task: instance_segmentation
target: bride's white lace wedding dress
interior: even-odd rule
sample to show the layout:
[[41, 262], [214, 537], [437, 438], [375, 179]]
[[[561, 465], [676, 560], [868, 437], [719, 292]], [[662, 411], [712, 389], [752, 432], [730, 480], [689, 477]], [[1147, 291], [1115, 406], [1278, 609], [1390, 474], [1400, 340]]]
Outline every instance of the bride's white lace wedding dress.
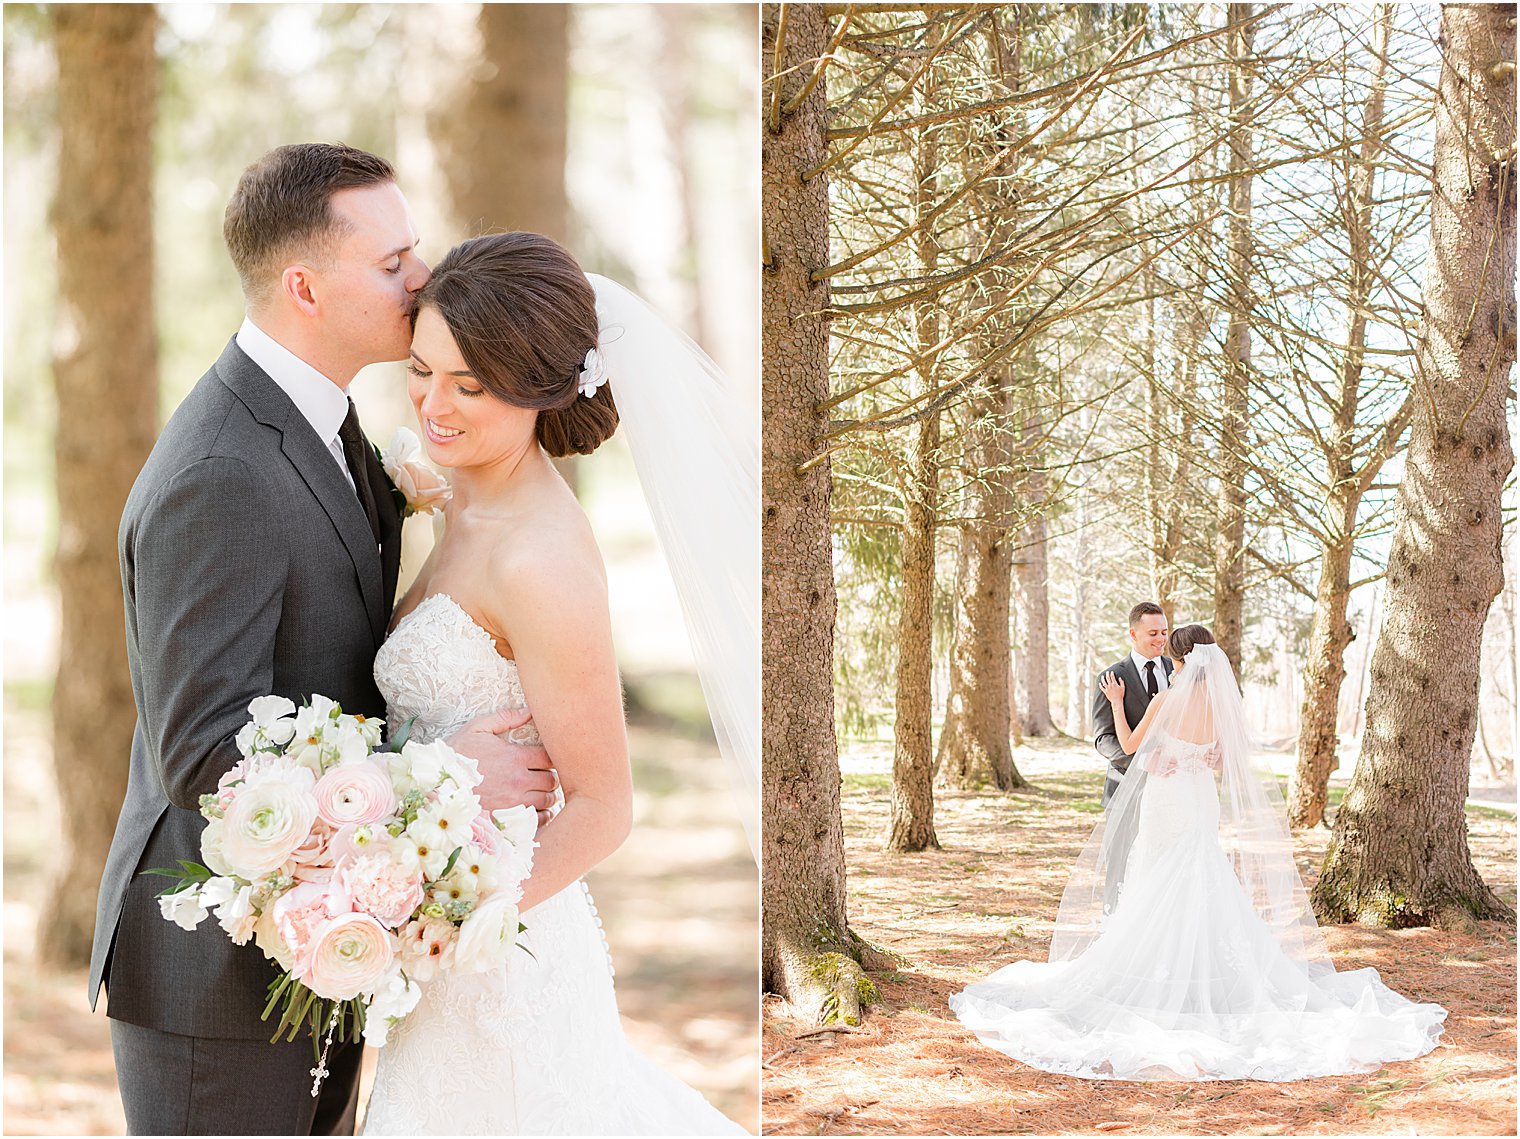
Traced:
[[[516, 951], [505, 971], [480, 975], [442, 977], [425, 986], [421, 1002], [393, 1031], [382, 1050], [364, 1127], [365, 1134], [690, 1134], [745, 1133], [695, 1091], [637, 1054], [624, 1037], [615, 1001], [610, 957], [590, 893], [582, 881], [524, 912], [522, 941], [532, 953]], [[489, 635], [447, 594], [430, 595], [400, 622], [376, 657], [375, 674], [394, 725], [414, 716], [413, 737], [421, 742], [448, 737], [471, 719], [500, 708], [526, 706], [515, 663], [499, 656]]]
[[1087, 927], [1063, 945], [1060, 926], [1050, 962], [1016, 961], [950, 998], [951, 1008], [983, 1043], [1042, 1070], [1088, 1078], [1142, 1080], [1288, 1080], [1376, 1069], [1386, 1062], [1419, 1056], [1435, 1047], [1446, 1013], [1438, 1005], [1414, 1003], [1385, 986], [1371, 967], [1336, 973], [1306, 905], [1295, 869], [1272, 866], [1278, 878], [1249, 892], [1242, 882], [1270, 876], [1249, 861], [1264, 847], [1287, 842], [1269, 812], [1223, 819], [1227, 843], [1221, 841], [1221, 805], [1247, 785], [1209, 767], [1219, 742], [1191, 742], [1154, 729], [1126, 780], [1138, 778], [1144, 795], [1130, 794], [1139, 824], [1123, 863], [1117, 900], [1104, 905], [1101, 880], [1091, 885], [1092, 906], [1083, 912], [1069, 885], [1062, 919], [1074, 912]]

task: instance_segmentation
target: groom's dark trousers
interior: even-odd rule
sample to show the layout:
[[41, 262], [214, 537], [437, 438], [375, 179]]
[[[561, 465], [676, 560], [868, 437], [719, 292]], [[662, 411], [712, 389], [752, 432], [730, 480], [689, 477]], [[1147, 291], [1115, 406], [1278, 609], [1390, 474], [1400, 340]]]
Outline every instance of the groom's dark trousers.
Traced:
[[128, 787], [100, 888], [89, 981], [92, 1008], [104, 983], [123, 1102], [130, 1134], [350, 1133], [354, 1126], [360, 1047], [335, 1045], [320, 1098], [311, 1097], [312, 1040], [304, 1034], [289, 1044], [270, 1045], [273, 1024], [260, 1019], [276, 969], [253, 943], [236, 947], [211, 917], [189, 932], [162, 918], [155, 896], [168, 883], [140, 872], [201, 859], [199, 801], [240, 758], [234, 741], [252, 699], [274, 693], [300, 704], [316, 692], [337, 700], [346, 712], [382, 716], [385, 702], [373, 683], [372, 664], [390, 615], [399, 564], [400, 519], [378, 461], [364, 467], [381, 515], [378, 545], [363, 506], [331, 452], [283, 391], [233, 341], [173, 414], [129, 494], [118, 536], [129, 660], [138, 719], [131, 748]]
[[[1133, 757], [1120, 746], [1115, 726], [1112, 705], [1095, 684], [1092, 718], [1096, 749], [1107, 762], [1105, 783], [1101, 804], [1106, 810], [1116, 793]], [[1127, 655], [1104, 670], [1098, 677], [1111, 673], [1123, 680], [1125, 686], [1124, 709], [1127, 722], [1131, 729], [1138, 726], [1152, 700], [1131, 655]], [[1115, 832], [1109, 840], [1109, 861], [1105, 884], [1105, 902], [1108, 909], [1117, 901], [1118, 888], [1122, 880], [1125, 863], [1134, 840], [1139, 816], [1131, 811], [1121, 825], [1124, 833]], [[1163, 654], [1158, 660], [1166, 677], [1171, 678], [1172, 662]]]

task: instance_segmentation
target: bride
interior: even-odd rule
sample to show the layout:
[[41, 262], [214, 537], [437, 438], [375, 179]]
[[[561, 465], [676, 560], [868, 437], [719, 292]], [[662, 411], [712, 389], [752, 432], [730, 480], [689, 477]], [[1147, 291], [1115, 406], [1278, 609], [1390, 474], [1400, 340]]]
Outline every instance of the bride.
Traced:
[[392, 724], [414, 717], [414, 739], [445, 738], [467, 720], [501, 706], [532, 709], [522, 742], [543, 742], [558, 769], [564, 803], [544, 827], [521, 904], [525, 947], [500, 974], [439, 977], [382, 1048], [365, 1133], [621, 1134], [743, 1132], [692, 1089], [655, 1067], [626, 1042], [619, 1022], [607, 949], [583, 875], [618, 848], [630, 830], [631, 783], [620, 684], [614, 658], [605, 571], [587, 519], [549, 457], [590, 452], [612, 435], [621, 418], [682, 599], [710, 709], [726, 758], [751, 783], [758, 727], [756, 589], [754, 440], [737, 421], [707, 357], [616, 284], [586, 276], [565, 249], [539, 234], [511, 233], [474, 238], [452, 249], [417, 298], [408, 389], [430, 460], [451, 471], [452, 493], [442, 537], [402, 601], [374, 670]]
[[[1124, 718], [1122, 681], [1106, 677], [1102, 691], [1112, 704], [1121, 743], [1135, 758], [1108, 812], [1083, 849], [1063, 894], [1048, 963], [1014, 962], [949, 999], [953, 1011], [984, 1043], [1038, 1069], [1088, 1078], [1142, 1080], [1287, 1080], [1374, 1070], [1386, 1062], [1418, 1057], [1435, 1048], [1447, 1012], [1435, 1004], [1416, 1004], [1386, 987], [1372, 968], [1336, 973], [1296, 871], [1283, 805], [1270, 773], [1253, 771], [1241, 698], [1227, 659], [1203, 625], [1187, 625], [1170, 634], [1167, 652], [1175, 663], [1170, 685], [1132, 729]], [[1114, 837], [1134, 833], [1132, 846]]]

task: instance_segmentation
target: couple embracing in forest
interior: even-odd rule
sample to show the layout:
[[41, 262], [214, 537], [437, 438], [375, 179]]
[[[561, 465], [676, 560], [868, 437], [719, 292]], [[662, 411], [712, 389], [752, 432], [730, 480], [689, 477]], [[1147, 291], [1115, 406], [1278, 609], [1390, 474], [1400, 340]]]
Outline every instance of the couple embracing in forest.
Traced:
[[1336, 972], [1296, 868], [1284, 805], [1270, 770], [1252, 754], [1241, 696], [1230, 662], [1206, 627], [1192, 623], [1172, 630], [1160, 605], [1141, 601], [1128, 614], [1131, 652], [1099, 674], [1093, 712], [1095, 746], [1107, 764], [1103, 816], [1079, 854], [1061, 899], [1048, 963], [1016, 961], [950, 998], [951, 1007], [985, 1044], [1042, 1070], [1089, 1078], [1145, 1080], [1290, 1080], [1374, 1070], [1387, 1062], [1415, 1058], [1435, 1048], [1447, 1014], [1439, 1005], [1412, 1002], [1384, 985], [1373, 968]]

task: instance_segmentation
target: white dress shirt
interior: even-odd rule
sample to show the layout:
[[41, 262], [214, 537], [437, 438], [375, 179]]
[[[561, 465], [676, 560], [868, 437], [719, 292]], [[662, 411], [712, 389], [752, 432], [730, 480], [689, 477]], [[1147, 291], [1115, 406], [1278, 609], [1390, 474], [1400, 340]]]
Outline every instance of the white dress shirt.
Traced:
[[338, 434], [348, 413], [349, 398], [347, 392], [275, 340], [245, 317], [236, 337], [237, 344], [286, 394], [324, 443], [350, 486], [356, 490]]
[[[1168, 675], [1162, 661], [1162, 657], [1158, 655], [1154, 662], [1154, 671], [1157, 678], [1158, 692], [1165, 691], [1169, 686]], [[1144, 688], [1146, 675], [1145, 668], [1148, 663], [1152, 663], [1136, 651], [1132, 650], [1130, 656], [1138, 671]]]

